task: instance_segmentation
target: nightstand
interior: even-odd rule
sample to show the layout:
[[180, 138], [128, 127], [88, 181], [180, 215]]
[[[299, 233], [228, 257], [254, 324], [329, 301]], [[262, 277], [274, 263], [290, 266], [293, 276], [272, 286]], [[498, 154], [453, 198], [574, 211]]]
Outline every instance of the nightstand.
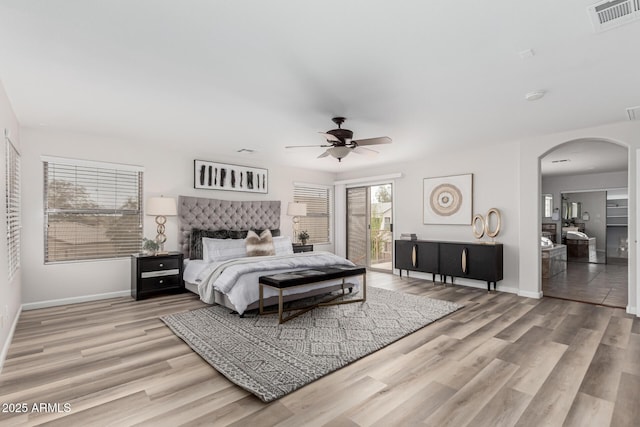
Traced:
[[183, 273], [183, 254], [178, 252], [170, 252], [169, 254], [159, 255], [132, 254], [131, 259], [131, 296], [137, 300], [163, 293], [176, 293], [183, 292], [185, 288], [182, 277]]
[[293, 249], [293, 252], [296, 253], [309, 252], [313, 251], [313, 245], [311, 244], [294, 244], [292, 245]]

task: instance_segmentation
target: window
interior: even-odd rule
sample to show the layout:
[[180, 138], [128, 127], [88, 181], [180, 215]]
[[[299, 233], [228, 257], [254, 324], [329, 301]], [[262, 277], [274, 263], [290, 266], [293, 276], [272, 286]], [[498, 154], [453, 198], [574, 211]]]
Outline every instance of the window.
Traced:
[[331, 187], [309, 184], [294, 183], [294, 202], [305, 203], [307, 206], [307, 216], [300, 217], [299, 226], [300, 231], [306, 230], [309, 235], [308, 243], [315, 244], [331, 243], [331, 232], [332, 202], [332, 194]]
[[143, 175], [142, 168], [135, 166], [47, 157], [43, 159], [44, 170], [45, 258], [46, 263], [68, 261], [125, 257], [140, 251], [143, 230], [142, 205], [142, 187]]
[[6, 209], [7, 231], [8, 275], [10, 281], [20, 267], [21, 215], [20, 186], [20, 155], [6, 134], [5, 133], [6, 147]]
[[553, 195], [551, 194], [543, 194], [543, 217], [546, 218], [550, 218], [552, 217], [553, 207]]

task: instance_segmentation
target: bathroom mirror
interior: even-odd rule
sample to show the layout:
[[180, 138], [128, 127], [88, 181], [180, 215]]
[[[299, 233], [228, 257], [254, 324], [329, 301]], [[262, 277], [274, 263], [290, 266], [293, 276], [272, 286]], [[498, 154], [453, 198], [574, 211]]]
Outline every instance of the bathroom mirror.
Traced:
[[565, 200], [562, 204], [562, 211], [563, 209], [562, 215], [563, 219], [568, 220], [576, 218], [580, 218], [582, 214], [581, 211], [582, 204], [579, 202], [572, 202]]

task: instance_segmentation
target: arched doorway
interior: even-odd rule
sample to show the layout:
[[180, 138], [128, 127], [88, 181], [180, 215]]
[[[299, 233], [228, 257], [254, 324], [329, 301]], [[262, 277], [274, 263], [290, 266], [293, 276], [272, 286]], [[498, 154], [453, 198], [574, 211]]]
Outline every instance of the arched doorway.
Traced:
[[542, 236], [541, 243], [552, 241], [554, 245], [541, 249], [540, 277], [542, 294], [546, 296], [624, 308], [628, 305], [629, 285], [628, 248], [628, 214], [629, 148], [625, 145], [602, 139], [590, 139], [584, 138], [558, 144], [540, 156], [540, 217], [539, 229]]

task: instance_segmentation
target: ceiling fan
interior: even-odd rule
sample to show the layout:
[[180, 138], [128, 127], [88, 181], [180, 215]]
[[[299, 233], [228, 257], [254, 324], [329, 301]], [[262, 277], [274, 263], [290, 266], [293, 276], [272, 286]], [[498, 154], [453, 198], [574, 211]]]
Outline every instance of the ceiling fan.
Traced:
[[317, 158], [321, 158], [326, 157], [330, 155], [338, 160], [339, 162], [351, 152], [368, 155], [375, 155], [379, 152], [363, 146], [385, 144], [393, 142], [390, 137], [380, 137], [357, 140], [353, 140], [353, 133], [351, 130], [340, 128], [346, 119], [343, 117], [335, 117], [331, 120], [339, 127], [337, 129], [333, 129], [326, 132], [320, 132], [328, 144], [315, 145], [288, 146], [284, 148], [319, 147], [323, 147], [328, 149]]

